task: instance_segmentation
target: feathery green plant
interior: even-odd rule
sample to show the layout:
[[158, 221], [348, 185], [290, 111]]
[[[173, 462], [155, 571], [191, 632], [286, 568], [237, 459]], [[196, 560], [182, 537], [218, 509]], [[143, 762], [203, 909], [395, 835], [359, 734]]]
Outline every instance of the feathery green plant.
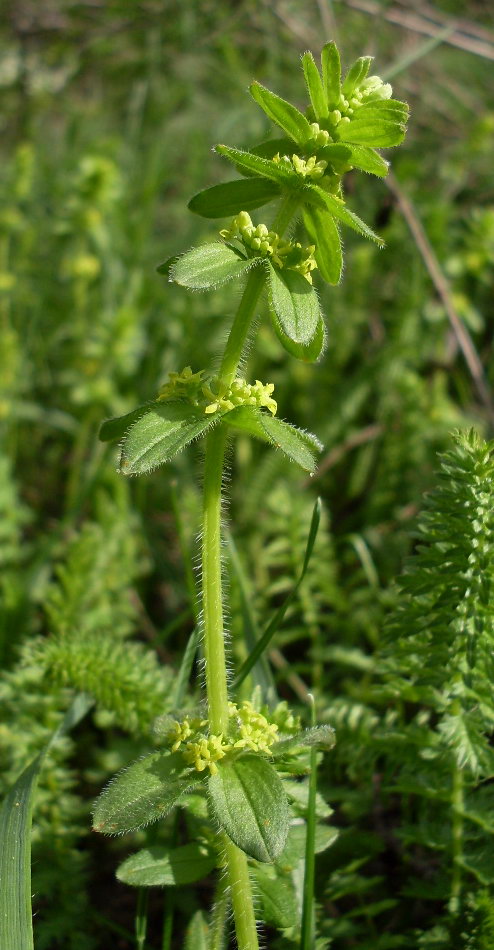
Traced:
[[[283, 705], [270, 708], [258, 697], [236, 703], [229, 695], [225, 643], [225, 607], [222, 586], [221, 543], [222, 492], [226, 446], [237, 432], [274, 446], [309, 474], [315, 471], [319, 440], [278, 418], [273, 384], [246, 381], [238, 371], [253, 331], [262, 294], [266, 295], [271, 326], [286, 352], [307, 363], [320, 359], [326, 344], [326, 329], [313, 279], [316, 270], [327, 284], [338, 284], [342, 273], [341, 223], [381, 245], [383, 240], [346, 205], [342, 177], [352, 167], [385, 177], [389, 166], [376, 149], [400, 144], [406, 131], [407, 105], [391, 98], [391, 87], [369, 73], [372, 57], [360, 57], [342, 79], [339, 53], [333, 42], [323, 48], [320, 73], [310, 53], [304, 53], [302, 64], [310, 101], [305, 114], [255, 81], [250, 88], [251, 96], [284, 134], [248, 151], [220, 144], [216, 148], [244, 177], [203, 190], [190, 201], [190, 210], [206, 218], [234, 218], [220, 233], [220, 241], [204, 244], [166, 262], [158, 269], [172, 281], [190, 290], [209, 290], [236, 279], [246, 283], [216, 374], [204, 368], [172, 372], [156, 398], [120, 418], [104, 422], [100, 435], [103, 440], [121, 439], [120, 471], [129, 475], [145, 474], [166, 462], [194, 440], [205, 438], [202, 538], [202, 598], [207, 711], [181, 720], [165, 717], [159, 728], [168, 747], [136, 762], [114, 779], [97, 801], [94, 813], [95, 829], [111, 834], [137, 829], [168, 814], [178, 803], [187, 808], [187, 794], [207, 798], [215, 861], [226, 865], [239, 950], [257, 950], [258, 940], [248, 860], [254, 861], [257, 886], [272, 894], [283, 868], [283, 856], [291, 843], [291, 816], [297, 816], [303, 786], [285, 776], [303, 774], [315, 759], [314, 746], [332, 747], [332, 729], [317, 726], [302, 733], [296, 720]], [[135, 855], [131, 874], [122, 868], [119, 877], [137, 885], [153, 883], [165, 883], [166, 864], [176, 858], [162, 853]], [[295, 894], [282, 922], [279, 913], [275, 922], [284, 929], [288, 928], [304, 949], [313, 941], [310, 878], [306, 880], [303, 922], [296, 911]], [[312, 782], [307, 867], [310, 871], [317, 836], [315, 788]], [[276, 201], [276, 210], [271, 225], [253, 222], [249, 213]], [[308, 236], [306, 244], [286, 236], [296, 218], [301, 216]], [[304, 855], [305, 844], [299, 840], [295, 864]], [[196, 859], [188, 874], [200, 875]]]

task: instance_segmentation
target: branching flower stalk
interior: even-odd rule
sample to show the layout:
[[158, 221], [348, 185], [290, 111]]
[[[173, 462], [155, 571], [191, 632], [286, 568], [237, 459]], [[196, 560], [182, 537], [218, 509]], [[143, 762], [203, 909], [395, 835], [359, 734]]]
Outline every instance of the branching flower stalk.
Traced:
[[[239, 368], [261, 299], [266, 296], [273, 331], [289, 354], [307, 362], [319, 360], [326, 346], [326, 330], [313, 278], [337, 285], [343, 268], [339, 224], [345, 224], [380, 245], [384, 242], [345, 204], [342, 176], [353, 167], [384, 177], [389, 167], [376, 148], [399, 145], [405, 135], [407, 105], [391, 98], [391, 87], [369, 73], [371, 57], [359, 57], [342, 80], [339, 54], [333, 42], [323, 47], [320, 72], [309, 52], [301, 59], [310, 102], [305, 114], [258, 83], [249, 88], [253, 98], [284, 135], [246, 151], [220, 144], [217, 149], [244, 177], [200, 191], [189, 203], [190, 210], [209, 219], [230, 218], [231, 224], [219, 231], [220, 240], [194, 248], [158, 268], [174, 283], [192, 290], [208, 290], [234, 279], [245, 280], [245, 288], [231, 326], [217, 377], [190, 367], [171, 374], [155, 400], [121, 418], [105, 422], [100, 434], [103, 441], [123, 437], [120, 466], [124, 474], [143, 474], [164, 463], [194, 439], [205, 437], [202, 542], [202, 592], [207, 718], [168, 721], [162, 730], [169, 749], [139, 760], [102, 793], [95, 809], [95, 828], [111, 833], [138, 827], [166, 814], [191, 787], [205, 790], [215, 826], [222, 830], [216, 839], [222, 862], [226, 863], [239, 950], [258, 950], [258, 936], [250, 883], [251, 861], [273, 863], [284, 849], [290, 829], [290, 806], [279, 773], [301, 772], [294, 759], [306, 746], [330, 748], [333, 741], [330, 727], [314, 727], [301, 734], [295, 718], [279, 707], [274, 710], [247, 702], [237, 707], [228, 693], [221, 555], [222, 490], [225, 452], [229, 439], [240, 430], [278, 449], [307, 472], [314, 472], [319, 441], [278, 418], [272, 383], [250, 383], [239, 375]], [[271, 225], [253, 222], [251, 212], [274, 201], [278, 204]], [[288, 239], [290, 226], [301, 217], [308, 240]]]

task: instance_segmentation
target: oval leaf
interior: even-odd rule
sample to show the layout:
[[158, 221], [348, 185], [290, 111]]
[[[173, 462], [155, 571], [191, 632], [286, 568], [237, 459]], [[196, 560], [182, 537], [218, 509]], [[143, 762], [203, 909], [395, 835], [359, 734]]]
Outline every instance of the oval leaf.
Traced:
[[199, 192], [190, 200], [188, 207], [191, 211], [206, 218], [214, 219], [238, 214], [242, 210], [248, 211], [259, 208], [280, 195], [280, 190], [277, 184], [265, 178], [253, 177], [249, 179], [241, 179], [216, 185]]
[[297, 359], [307, 363], [312, 363], [318, 361], [326, 347], [327, 337], [325, 325], [322, 316], [320, 317], [316, 331], [312, 340], [308, 343], [297, 343], [290, 339], [283, 331], [283, 330], [273, 310], [270, 314], [272, 325], [281, 344], [288, 353]]
[[211, 807], [216, 819], [234, 843], [247, 854], [261, 862], [272, 862], [283, 851], [289, 830], [289, 812], [288, 801], [280, 778], [272, 766], [259, 755], [247, 754], [231, 760], [218, 763], [218, 773], [209, 778], [208, 784]]
[[168, 461], [194, 439], [202, 435], [213, 422], [212, 417], [205, 414], [186, 403], [175, 401], [171, 402], [155, 403], [151, 409], [141, 416], [135, 424], [128, 430], [122, 445], [120, 471], [126, 475], [145, 474]]
[[253, 259], [242, 258], [229, 247], [219, 242], [213, 242], [193, 249], [180, 256], [170, 269], [170, 280], [190, 289], [201, 290], [215, 288], [228, 281], [237, 277], [243, 276], [254, 263]]
[[288, 136], [298, 143], [303, 145], [311, 136], [312, 132], [308, 120], [298, 109], [257, 82], [253, 82], [250, 87], [250, 92], [255, 101], [259, 104], [267, 116], [285, 131]]
[[197, 773], [186, 767], [181, 754], [159, 751], [146, 756], [117, 774], [101, 793], [95, 804], [93, 815], [93, 826], [95, 831], [112, 835], [136, 830], [166, 816], [176, 804], [185, 791], [198, 782]]
[[341, 141], [377, 147], [391, 147], [399, 145], [404, 139], [406, 132], [406, 125], [380, 119], [376, 121], [369, 118], [361, 120], [357, 119], [338, 129]]
[[269, 301], [283, 331], [293, 342], [305, 344], [310, 342], [315, 336], [321, 314], [317, 295], [313, 287], [302, 275], [295, 271], [287, 269], [279, 271], [269, 264]]
[[323, 279], [332, 285], [338, 284], [341, 278], [343, 263], [342, 247], [338, 228], [332, 215], [327, 211], [308, 206], [304, 211], [304, 222], [312, 243], [316, 246], [315, 255], [318, 268]]
[[170, 886], [190, 884], [208, 875], [216, 865], [216, 856], [209, 851], [202, 845], [191, 843], [184, 846], [171, 849], [161, 846], [150, 847], [133, 854], [120, 865], [116, 873], [117, 880], [132, 886]]
[[235, 408], [223, 416], [223, 421], [230, 426], [245, 432], [279, 449], [289, 458], [310, 473], [314, 472], [316, 467], [316, 455], [323, 449], [317, 438], [311, 434], [302, 431], [286, 422], [253, 407], [244, 406]]

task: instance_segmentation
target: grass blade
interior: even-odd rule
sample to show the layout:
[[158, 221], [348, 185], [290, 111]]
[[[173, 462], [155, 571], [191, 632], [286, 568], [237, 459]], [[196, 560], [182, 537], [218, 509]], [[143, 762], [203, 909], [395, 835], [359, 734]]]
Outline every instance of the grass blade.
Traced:
[[199, 641], [199, 629], [196, 625], [189, 638], [182, 660], [178, 674], [171, 704], [171, 709], [180, 709], [183, 703], [192, 668], [196, 654]]
[[315, 503], [312, 515], [311, 522], [301, 574], [292, 590], [275, 614], [254, 648], [241, 667], [231, 687], [237, 688], [244, 680], [254, 665], [265, 650], [281, 624], [288, 608], [292, 602], [304, 578], [312, 555], [320, 521], [321, 511], [321, 500], [319, 497]]
[[76, 697], [60, 726], [55, 732], [46, 747], [24, 771], [15, 783], [5, 799], [0, 814], [0, 947], [10, 950], [33, 950], [33, 939], [31, 897], [31, 825], [34, 795], [39, 774], [47, 751], [57, 738], [67, 732], [81, 720], [94, 702], [83, 694]]
[[[316, 801], [317, 785], [317, 748], [313, 746], [310, 753], [310, 770], [308, 804], [304, 879], [300, 950], [313, 950], [315, 933], [314, 906], [315, 860]], [[311, 727], [315, 727], [316, 723], [314, 697], [310, 694], [309, 698], [311, 706]]]

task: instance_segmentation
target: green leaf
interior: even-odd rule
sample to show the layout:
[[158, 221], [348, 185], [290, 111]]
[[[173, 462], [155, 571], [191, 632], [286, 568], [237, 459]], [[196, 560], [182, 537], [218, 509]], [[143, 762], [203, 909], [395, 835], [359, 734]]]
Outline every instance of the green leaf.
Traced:
[[284, 332], [273, 310], [270, 314], [272, 325], [279, 340], [283, 347], [289, 354], [302, 361], [308, 363], [316, 362], [321, 356], [325, 349], [327, 337], [325, 325], [322, 316], [319, 317], [318, 324], [314, 336], [310, 342], [305, 344], [295, 342], [288, 337]]
[[272, 862], [284, 849], [289, 827], [289, 814], [288, 801], [280, 778], [272, 766], [261, 755], [245, 754], [232, 760], [218, 761], [218, 774], [210, 776], [208, 784], [211, 807], [216, 819], [234, 843], [248, 855], [262, 862]]
[[342, 247], [338, 227], [331, 212], [313, 207], [305, 207], [304, 212], [304, 223], [312, 242], [315, 246], [315, 256], [319, 271], [323, 279], [330, 284], [334, 285], [338, 284], [341, 278], [343, 263]]
[[295, 271], [287, 269], [280, 271], [269, 264], [269, 303], [277, 318], [283, 331], [293, 342], [305, 344], [313, 341], [321, 314], [317, 295], [313, 287], [302, 275]]
[[253, 868], [256, 895], [261, 900], [263, 912], [262, 918], [264, 922], [272, 925], [280, 929], [297, 928], [300, 918], [297, 897], [293, 882], [290, 877], [280, 872], [277, 868], [264, 865], [258, 865]]
[[357, 232], [375, 242], [380, 246], [384, 246], [384, 241], [354, 213], [348, 209], [342, 201], [334, 196], [329, 194], [318, 186], [312, 184], [305, 189], [305, 197], [307, 202], [314, 205], [319, 208], [326, 209], [336, 218]]
[[364, 56], [357, 59], [349, 69], [342, 86], [342, 91], [347, 98], [350, 98], [355, 90], [367, 76], [373, 57], [369, 56]]
[[319, 149], [317, 153], [318, 159], [328, 161], [336, 173], [343, 173], [351, 167], [351, 159], [352, 151], [351, 146], [339, 142], [326, 145]]
[[122, 416], [109, 419], [103, 422], [100, 428], [98, 436], [99, 440], [103, 442], [119, 440], [124, 436], [127, 430], [145, 414], [148, 410], [152, 409], [155, 403], [149, 402], [137, 408]]
[[201, 191], [192, 198], [188, 205], [189, 210], [206, 218], [212, 219], [236, 215], [242, 210], [249, 211], [260, 207], [280, 196], [280, 190], [277, 184], [263, 177], [253, 177], [249, 179], [241, 179], [216, 185]]
[[279, 449], [293, 461], [300, 465], [304, 470], [311, 473], [315, 471], [316, 465], [315, 453], [321, 451], [321, 445], [315, 436], [300, 430], [289, 424], [254, 407], [240, 406], [230, 411], [223, 416], [222, 421], [230, 426], [245, 432], [270, 444]]
[[179, 752], [171, 754], [164, 751], [158, 751], [142, 758], [117, 774], [101, 793], [95, 804], [93, 814], [93, 826], [95, 831], [111, 835], [134, 831], [166, 816], [178, 802], [181, 796], [200, 781], [198, 773], [184, 765], [183, 757]]
[[197, 911], [192, 918], [190, 923], [187, 929], [185, 937], [184, 950], [209, 950], [209, 927], [202, 911]]
[[351, 154], [349, 161], [352, 165], [366, 172], [385, 178], [389, 170], [389, 163], [377, 152], [372, 148], [362, 145], [350, 145]]
[[120, 865], [116, 873], [117, 879], [126, 884], [137, 887], [185, 885], [196, 881], [208, 875], [216, 865], [216, 855], [210, 852], [205, 846], [195, 843], [191, 843], [183, 846], [171, 849], [161, 846], [150, 847], [133, 854]]
[[298, 176], [296, 172], [285, 163], [272, 161], [261, 157], [253, 152], [245, 151], [223, 145], [218, 145], [214, 148], [218, 153], [226, 157], [243, 172], [249, 175], [262, 176], [267, 178], [286, 188], [300, 188], [303, 182]]
[[333, 728], [328, 725], [322, 725], [309, 728], [298, 734], [282, 740], [273, 745], [271, 751], [273, 757], [277, 757], [298, 748], [305, 747], [320, 749], [326, 752], [335, 746], [335, 733]]
[[339, 126], [340, 140], [346, 142], [377, 147], [391, 147], [399, 145], [404, 139], [406, 132], [406, 127], [393, 121], [375, 120], [370, 117], [353, 119], [349, 124]]
[[45, 748], [23, 772], [7, 794], [0, 811], [0, 948], [7, 950], [33, 950], [32, 912], [31, 907], [31, 826], [33, 803], [38, 777], [47, 752], [52, 744], [81, 720], [94, 702], [86, 696], [81, 694], [75, 699], [60, 725]]
[[308, 51], [302, 55], [302, 64], [306, 83], [316, 120], [328, 117], [328, 112], [327, 97], [324, 89], [319, 71], [311, 53]]
[[192, 249], [179, 257], [170, 270], [170, 279], [184, 287], [196, 290], [205, 290], [215, 288], [232, 279], [243, 276], [254, 265], [254, 260], [242, 258], [233, 250], [225, 244], [218, 242], [213, 242]]
[[193, 440], [203, 434], [215, 421], [212, 417], [184, 402], [176, 401], [165, 401], [153, 405], [127, 432], [122, 445], [120, 471], [126, 475], [144, 474], [167, 462]]
[[323, 47], [321, 56], [323, 83], [325, 85], [329, 109], [331, 110], [337, 107], [341, 91], [341, 66], [339, 52], [334, 42], [330, 42]]
[[290, 138], [302, 145], [310, 138], [312, 133], [309, 122], [303, 114], [291, 104], [270, 91], [258, 82], [253, 82], [250, 87], [250, 91], [253, 98], [261, 107], [267, 116], [283, 129]]

